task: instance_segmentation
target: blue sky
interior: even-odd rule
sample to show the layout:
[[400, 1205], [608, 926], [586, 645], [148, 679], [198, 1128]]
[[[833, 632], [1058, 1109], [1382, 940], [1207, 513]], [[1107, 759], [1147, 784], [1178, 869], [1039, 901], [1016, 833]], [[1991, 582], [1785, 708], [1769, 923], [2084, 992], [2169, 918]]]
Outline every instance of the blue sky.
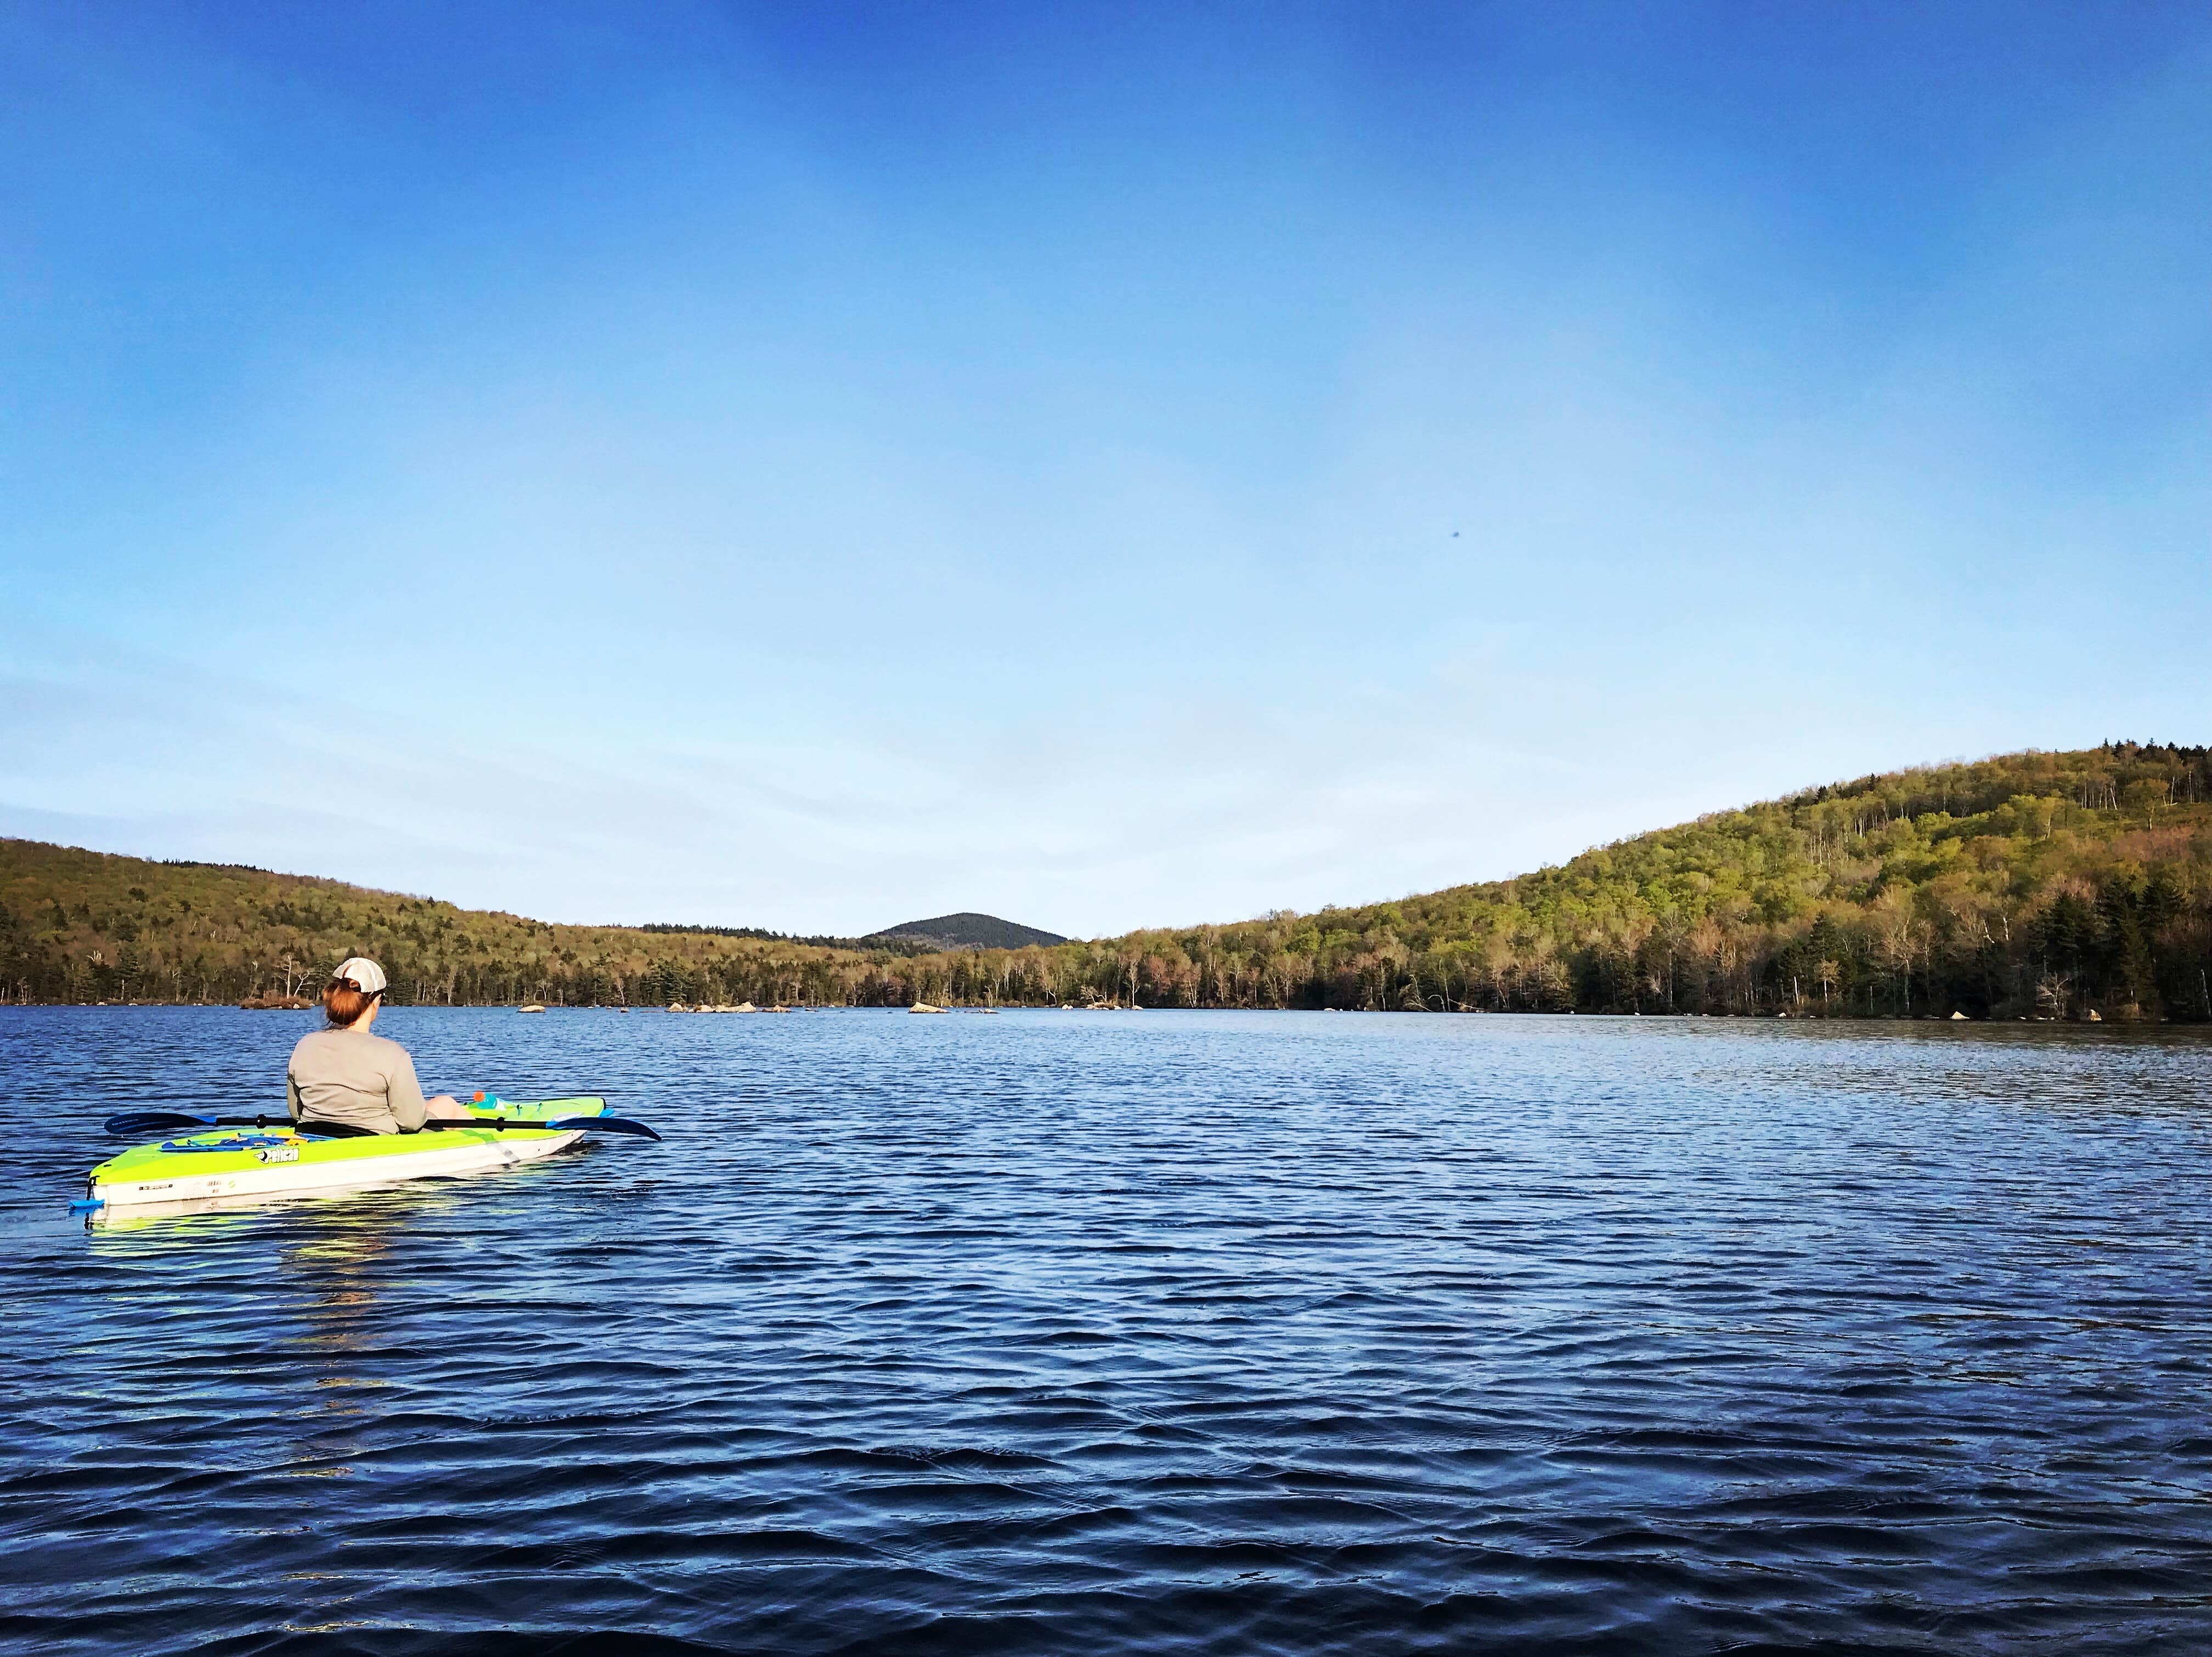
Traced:
[[680, 920], [843, 932], [969, 907], [1080, 935], [1379, 898], [1516, 871], [1702, 811], [1876, 768], [2113, 737], [2212, 739], [2212, 21], [2197, 5], [716, 6], [9, 6], [0, 29], [0, 834], [324, 874], [564, 920]]

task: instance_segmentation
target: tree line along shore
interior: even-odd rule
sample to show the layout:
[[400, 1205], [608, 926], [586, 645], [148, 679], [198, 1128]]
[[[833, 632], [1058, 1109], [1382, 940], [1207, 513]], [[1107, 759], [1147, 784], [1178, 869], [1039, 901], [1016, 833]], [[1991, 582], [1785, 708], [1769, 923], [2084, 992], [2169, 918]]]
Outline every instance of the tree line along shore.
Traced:
[[385, 963], [398, 1004], [656, 1006], [990, 1005], [1250, 1008], [2134, 1020], [2212, 1019], [2212, 755], [2205, 748], [2124, 742], [2072, 752], [2036, 752], [1866, 776], [1626, 839], [1530, 874], [1377, 903], [1039, 947], [925, 951], [722, 929], [563, 925], [241, 866], [141, 859], [19, 840], [0, 840], [0, 1002], [228, 1002], [315, 993], [332, 962], [359, 952]]

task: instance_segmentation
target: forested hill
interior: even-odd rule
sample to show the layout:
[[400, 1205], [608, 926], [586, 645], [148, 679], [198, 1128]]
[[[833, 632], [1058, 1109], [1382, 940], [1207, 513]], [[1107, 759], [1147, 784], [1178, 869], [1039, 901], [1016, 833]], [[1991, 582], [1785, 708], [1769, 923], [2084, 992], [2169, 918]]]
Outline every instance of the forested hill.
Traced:
[[1017, 949], [1035, 945], [1055, 945], [1069, 941], [1060, 935], [975, 912], [963, 912], [904, 923], [882, 931], [859, 941], [863, 947], [880, 942], [912, 940], [942, 949], [980, 948]]
[[2212, 760], [2206, 749], [2118, 742], [2085, 751], [2021, 754], [1864, 777], [1637, 836], [1532, 874], [1383, 903], [1213, 927], [1134, 934], [1115, 943], [1125, 974], [1147, 1001], [1401, 1008], [1874, 1016], [2203, 1019], [2212, 1015]]
[[225, 1000], [277, 991], [315, 993], [331, 967], [350, 954], [367, 954], [386, 967], [394, 1002], [471, 1005], [537, 1000], [555, 1004], [665, 1005], [672, 1001], [895, 1000], [904, 985], [881, 969], [900, 956], [896, 950], [861, 951], [744, 929], [549, 925], [505, 913], [469, 911], [434, 900], [241, 866], [145, 860], [19, 840], [0, 840], [0, 999], [46, 1001], [106, 999]]
[[319, 880], [234, 867], [155, 863], [19, 841], [0, 841], [0, 997], [9, 1000], [218, 999], [315, 984], [335, 962], [358, 950], [384, 962], [398, 1002], [903, 1004], [908, 1001], [1579, 1011], [2132, 1019], [2212, 1017], [2212, 758], [2204, 749], [2117, 743], [2081, 752], [2025, 754], [1863, 778], [1640, 835], [1526, 876], [1367, 906], [1039, 947], [914, 954], [911, 939], [854, 947], [702, 931], [557, 926]]

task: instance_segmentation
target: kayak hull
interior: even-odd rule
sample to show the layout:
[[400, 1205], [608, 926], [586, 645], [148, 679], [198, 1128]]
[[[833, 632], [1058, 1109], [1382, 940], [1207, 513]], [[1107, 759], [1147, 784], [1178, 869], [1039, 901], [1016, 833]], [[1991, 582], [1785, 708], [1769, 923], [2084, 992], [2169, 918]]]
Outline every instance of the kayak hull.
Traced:
[[[327, 1138], [298, 1135], [287, 1126], [264, 1130], [210, 1130], [133, 1148], [94, 1168], [88, 1180], [87, 1200], [110, 1209], [345, 1190], [422, 1178], [455, 1176], [518, 1165], [557, 1154], [583, 1137], [583, 1130], [461, 1127], [412, 1134]], [[498, 1102], [498, 1115], [548, 1120], [606, 1114], [603, 1098]]]

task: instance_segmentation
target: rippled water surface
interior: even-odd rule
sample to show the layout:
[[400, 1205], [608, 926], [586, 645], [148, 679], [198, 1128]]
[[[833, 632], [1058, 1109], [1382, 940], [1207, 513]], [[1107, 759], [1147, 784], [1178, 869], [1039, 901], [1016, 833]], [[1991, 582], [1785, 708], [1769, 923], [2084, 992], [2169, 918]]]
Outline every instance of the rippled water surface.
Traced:
[[653, 1635], [623, 1649], [896, 1652], [1711, 1650], [1825, 1645], [1949, 1652], [2212, 1650], [2212, 1046], [2185, 1031], [1276, 1014], [707, 1017], [392, 1010], [428, 1085], [608, 1094], [667, 1141], [605, 1140], [523, 1169], [233, 1211], [92, 1226], [66, 1211], [120, 1105], [272, 1104], [304, 1016], [216, 1010], [0, 1009], [9, 1271], [0, 1334], [0, 1648], [46, 1652], [541, 1650], [595, 1631]]

